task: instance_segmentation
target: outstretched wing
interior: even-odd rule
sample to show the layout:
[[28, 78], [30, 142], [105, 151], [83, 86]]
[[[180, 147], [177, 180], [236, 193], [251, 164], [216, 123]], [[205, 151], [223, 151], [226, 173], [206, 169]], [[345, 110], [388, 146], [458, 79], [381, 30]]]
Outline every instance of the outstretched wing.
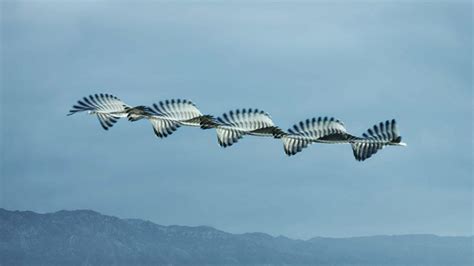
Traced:
[[266, 128], [274, 127], [275, 126], [269, 114], [263, 111], [256, 109], [250, 109], [239, 109], [230, 111], [217, 118], [217, 122], [224, 126], [238, 130], [250, 133], [250, 132], [260, 130]]
[[362, 135], [363, 137], [354, 141], [351, 145], [353, 150], [354, 157], [359, 161], [363, 161], [369, 158], [381, 149], [388, 145], [392, 145], [401, 144], [401, 137], [398, 131], [395, 119], [392, 119], [375, 125], [367, 130], [367, 132]]
[[285, 153], [290, 156], [295, 154], [307, 147], [313, 142], [341, 143], [347, 141], [348, 135], [343, 123], [340, 121], [332, 117], [319, 117], [317, 118], [307, 119], [296, 124], [292, 128], [288, 129], [288, 134], [283, 135], [282, 139], [284, 146]]
[[[146, 117], [152, 124], [155, 133], [159, 138], [164, 138], [170, 135], [182, 125], [198, 126], [204, 129], [213, 127], [214, 120], [212, 116], [208, 115], [203, 115], [193, 102], [185, 99], [172, 99], [155, 103], [150, 107], [139, 106], [128, 111], [129, 119], [133, 121]], [[137, 110], [140, 108], [144, 110]]]
[[305, 137], [295, 136], [289, 135], [285, 135], [281, 137], [284, 145], [284, 150], [287, 155], [290, 156], [294, 155], [300, 152], [311, 144], [311, 140]]
[[197, 123], [197, 126], [200, 126], [199, 122], [196, 118], [203, 116], [203, 115], [193, 102], [185, 99], [173, 99], [171, 100], [161, 101], [158, 103], [154, 103], [150, 109], [152, 115], [166, 119], [178, 122], [182, 122]]
[[154, 131], [156, 135], [157, 136], [161, 138], [165, 138], [170, 135], [180, 127], [180, 124], [177, 122], [166, 120], [154, 118], [153, 117], [149, 119], [153, 127]]
[[372, 143], [369, 142], [365, 143], [353, 143], [351, 144], [353, 151], [354, 157], [359, 161], [363, 161], [369, 158], [376, 153], [381, 149], [385, 146], [384, 145], [380, 143]]
[[100, 93], [100, 94], [89, 95], [89, 97], [85, 97], [77, 102], [70, 111], [68, 115], [72, 115], [79, 112], [89, 111], [96, 114], [102, 127], [107, 130], [111, 127], [117, 122], [119, 118], [125, 116], [125, 109], [130, 107], [118, 98], [112, 95]]
[[235, 143], [239, 141], [238, 140], [242, 138], [245, 133], [245, 132], [239, 130], [235, 130], [227, 128], [216, 128], [217, 136], [219, 145], [225, 148], [231, 146]]
[[364, 139], [376, 141], [382, 143], [400, 143], [401, 141], [395, 118], [391, 120], [388, 120], [375, 125], [367, 130], [367, 132], [362, 135]]
[[115, 113], [124, 112], [126, 107], [129, 106], [118, 98], [112, 95], [108, 94], [99, 94], [89, 95], [89, 97], [85, 97], [77, 102], [70, 111], [69, 115], [76, 114], [74, 113], [86, 111], [91, 111], [99, 113]]
[[240, 109], [229, 111], [216, 119], [217, 135], [219, 144], [224, 147], [230, 146], [238, 141], [243, 135], [247, 134], [267, 136], [275, 136], [280, 130], [274, 124], [269, 114], [261, 110], [248, 108], [250, 109]]
[[309, 138], [313, 140], [317, 140], [331, 135], [340, 134], [342, 135], [347, 133], [343, 123], [333, 117], [319, 117], [317, 118], [307, 119], [296, 124], [291, 128], [287, 130], [290, 135], [295, 135]]

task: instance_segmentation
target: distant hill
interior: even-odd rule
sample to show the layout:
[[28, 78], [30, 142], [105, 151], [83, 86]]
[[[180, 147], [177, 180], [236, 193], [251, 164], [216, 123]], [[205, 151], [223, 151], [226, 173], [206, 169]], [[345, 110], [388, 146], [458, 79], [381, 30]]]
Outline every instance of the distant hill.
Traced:
[[472, 245], [473, 237], [440, 237], [432, 235], [377, 236], [369, 237], [339, 238], [314, 238], [307, 241], [295, 240], [284, 237], [274, 237], [262, 233], [230, 234], [210, 227], [164, 226], [137, 219], [121, 219], [87, 210], [66, 211], [44, 214], [39, 214], [28, 211], [10, 211], [0, 208], [0, 265], [212, 265], [378, 265], [472, 265]]

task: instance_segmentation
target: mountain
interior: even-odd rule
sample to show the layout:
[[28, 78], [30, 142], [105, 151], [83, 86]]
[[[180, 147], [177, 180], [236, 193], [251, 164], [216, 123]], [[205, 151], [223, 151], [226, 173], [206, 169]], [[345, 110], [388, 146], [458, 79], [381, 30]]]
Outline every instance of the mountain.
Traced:
[[231, 234], [206, 226], [191, 227], [185, 226], [163, 226], [137, 219], [121, 219], [88, 210], [60, 211], [54, 213], [40, 214], [28, 211], [11, 211], [0, 208], [0, 265], [231, 265], [472, 265], [472, 245], [473, 237], [442, 237], [431, 235], [376, 236], [370, 237], [338, 238], [314, 238], [306, 241], [272, 236], [261, 233]]

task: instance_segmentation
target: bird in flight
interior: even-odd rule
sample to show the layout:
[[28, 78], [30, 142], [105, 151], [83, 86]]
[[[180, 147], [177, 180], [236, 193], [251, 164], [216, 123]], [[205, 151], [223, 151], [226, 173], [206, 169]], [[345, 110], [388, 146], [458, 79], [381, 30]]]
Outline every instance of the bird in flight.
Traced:
[[302, 121], [285, 131], [276, 126], [268, 113], [258, 109], [238, 109], [229, 111], [216, 118], [211, 115], [204, 115], [192, 101], [184, 99], [174, 99], [161, 101], [150, 106], [141, 106], [131, 107], [113, 95], [100, 93], [84, 97], [73, 106], [68, 115], [80, 112], [86, 112], [97, 117], [102, 127], [106, 130], [110, 129], [121, 117], [127, 117], [129, 121], [147, 120], [151, 123], [155, 134], [160, 138], [165, 138], [182, 126], [199, 127], [203, 129], [216, 129], [218, 144], [224, 148], [231, 146], [245, 135], [264, 137], [271, 137], [282, 140], [285, 153], [289, 156], [293, 156], [314, 143], [339, 144], [350, 144], [352, 148], [355, 159], [359, 161], [364, 161], [386, 146], [407, 146], [401, 140], [395, 119], [379, 123], [370, 128], [360, 137], [348, 133], [343, 122], [332, 117], [316, 117]]
[[200, 127], [204, 129], [210, 128], [213, 123], [213, 117], [209, 115], [203, 115], [197, 107], [192, 101], [184, 99], [172, 99], [170, 100], [161, 101], [158, 103], [154, 103], [151, 107], [145, 106], [140, 106], [132, 108], [127, 107], [125, 111], [129, 120], [132, 121], [136, 121], [141, 119], [145, 119], [149, 120], [153, 127], [155, 134], [160, 138], [164, 138], [170, 135], [181, 126], [185, 126]]
[[245, 135], [273, 137], [284, 132], [274, 124], [269, 114], [261, 110], [248, 108], [250, 109], [236, 109], [223, 114], [214, 121], [208, 126], [216, 129], [219, 146], [228, 147], [235, 143]]
[[127, 116], [126, 109], [130, 107], [114, 95], [99, 93], [101, 94], [95, 94], [88, 97], [84, 97], [76, 103], [70, 111], [68, 115], [69, 116], [79, 112], [86, 112], [92, 115], [96, 115], [103, 129], [107, 130], [112, 127], [120, 118]]
[[344, 126], [344, 123], [332, 117], [319, 117], [317, 118], [307, 119], [296, 124], [285, 133], [281, 137], [283, 141], [285, 153], [290, 156], [294, 155], [313, 143], [317, 143], [338, 144], [347, 143], [351, 144], [355, 159], [359, 161], [363, 161], [369, 158], [379, 150], [387, 146], [407, 146], [401, 140], [397, 127], [395, 119], [385, 121], [375, 125], [360, 137], [354, 136], [348, 133]]

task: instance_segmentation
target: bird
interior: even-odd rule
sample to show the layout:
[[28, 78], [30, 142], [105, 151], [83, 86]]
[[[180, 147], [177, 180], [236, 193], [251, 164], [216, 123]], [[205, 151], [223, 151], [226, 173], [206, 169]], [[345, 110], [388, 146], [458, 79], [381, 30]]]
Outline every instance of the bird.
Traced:
[[222, 114], [221, 116], [211, 122], [212, 123], [207, 126], [215, 128], [217, 133], [218, 143], [221, 147], [230, 147], [245, 135], [273, 137], [284, 132], [274, 124], [269, 114], [262, 110], [250, 108], [246, 109], [243, 109], [235, 109]]
[[203, 115], [197, 107], [192, 101], [184, 99], [172, 99], [170, 100], [159, 101], [158, 103], [153, 103], [152, 106], [147, 106], [127, 107], [125, 111], [129, 121], [137, 121], [143, 119], [149, 120], [152, 125], [155, 135], [160, 138], [165, 138], [172, 134], [181, 126], [186, 126], [199, 127], [203, 129], [209, 129], [214, 122], [214, 118], [210, 115]]
[[79, 112], [86, 112], [92, 115], [96, 115], [103, 129], [107, 130], [112, 127], [120, 118], [127, 116], [126, 109], [131, 107], [113, 95], [104, 93], [95, 94], [84, 97], [75, 104], [67, 115], [69, 116]]
[[354, 137], [347, 133], [343, 122], [332, 117], [325, 117], [315, 117], [301, 121], [290, 128], [284, 133], [279, 136], [275, 136], [282, 139], [285, 153], [289, 156], [295, 155], [313, 143], [328, 143], [332, 144], [339, 143], [346, 143], [349, 139]]
[[383, 148], [387, 146], [407, 146], [407, 144], [401, 141], [403, 139], [399, 134], [395, 118], [391, 120], [386, 120], [385, 122], [381, 122], [368, 129], [366, 133], [363, 133], [362, 138], [359, 138], [351, 142], [352, 147], [354, 156], [358, 161], [363, 161], [369, 158]]
[[289, 156], [295, 155], [313, 143], [340, 144], [347, 143], [351, 145], [355, 159], [359, 161], [363, 161], [369, 158], [379, 150], [387, 146], [406, 146], [407, 144], [402, 142], [397, 127], [395, 119], [385, 121], [375, 125], [367, 130], [367, 133], [363, 133], [362, 137], [358, 137], [348, 133], [343, 122], [333, 117], [315, 117], [311, 119], [307, 119], [296, 124], [286, 132], [276, 137], [282, 139], [285, 153]]

